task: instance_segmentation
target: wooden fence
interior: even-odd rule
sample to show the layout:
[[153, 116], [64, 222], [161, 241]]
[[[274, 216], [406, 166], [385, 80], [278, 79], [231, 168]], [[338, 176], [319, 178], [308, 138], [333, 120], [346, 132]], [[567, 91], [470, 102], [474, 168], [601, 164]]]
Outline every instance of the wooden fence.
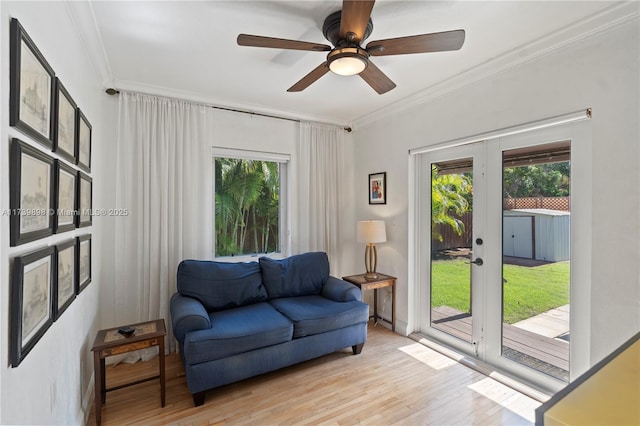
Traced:
[[[432, 251], [437, 251], [458, 248], [468, 248], [472, 247], [472, 212], [468, 212], [461, 217], [457, 217], [464, 223], [464, 232], [459, 236], [449, 225], [443, 224], [439, 224], [435, 225], [434, 234], [442, 236], [442, 242], [438, 239], [433, 239], [431, 245]], [[570, 197], [527, 197], [523, 198], [506, 198], [502, 201], [504, 210], [523, 209], [545, 209], [563, 211], [570, 211]]]
[[451, 226], [444, 224], [436, 224], [434, 230], [436, 235], [442, 235], [442, 241], [433, 238], [431, 247], [432, 251], [437, 251], [456, 248], [467, 247], [471, 247], [472, 233], [472, 220], [473, 214], [470, 212], [465, 214], [461, 217], [457, 217], [464, 223], [464, 231], [460, 236], [453, 230]]
[[525, 197], [521, 198], [504, 198], [503, 208], [506, 210], [521, 209], [545, 209], [563, 211], [570, 211], [570, 197]]

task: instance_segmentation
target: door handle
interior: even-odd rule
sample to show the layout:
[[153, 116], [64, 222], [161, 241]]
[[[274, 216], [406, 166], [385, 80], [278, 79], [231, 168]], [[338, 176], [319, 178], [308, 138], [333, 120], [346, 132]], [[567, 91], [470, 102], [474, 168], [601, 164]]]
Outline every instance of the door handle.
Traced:
[[483, 262], [482, 258], [477, 258], [477, 259], [473, 261], [467, 262], [465, 263], [471, 264], [475, 264], [479, 266], [482, 266], [484, 262]]

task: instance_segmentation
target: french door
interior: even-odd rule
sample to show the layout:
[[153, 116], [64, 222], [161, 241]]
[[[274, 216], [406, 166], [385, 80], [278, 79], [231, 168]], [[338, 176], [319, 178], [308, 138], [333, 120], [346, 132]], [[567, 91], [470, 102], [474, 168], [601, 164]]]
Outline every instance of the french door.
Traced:
[[557, 390], [584, 368], [588, 360], [577, 349], [585, 346], [575, 340], [589, 333], [575, 318], [585, 318], [587, 283], [576, 283], [576, 276], [586, 280], [586, 269], [576, 270], [576, 265], [589, 265], [589, 254], [576, 243], [576, 229], [585, 229], [590, 219], [583, 195], [588, 192], [587, 169], [573, 166], [575, 157], [581, 162], [588, 159], [590, 144], [579, 140], [586, 139], [585, 128], [571, 124], [509, 137], [498, 138], [424, 152], [417, 155], [415, 165], [416, 188], [415, 219], [417, 234], [415, 241], [416, 312], [419, 331], [469, 357], [479, 359], [541, 388]]
[[422, 216], [426, 221], [424, 229], [430, 229], [424, 236], [423, 242], [429, 245], [426, 278], [429, 285], [426, 289], [428, 304], [422, 318], [421, 330], [464, 352], [479, 356], [484, 349], [482, 344], [484, 316], [482, 302], [486, 288], [483, 284], [486, 267], [484, 262], [486, 245], [484, 237], [486, 198], [484, 143], [476, 143], [430, 153], [423, 158], [422, 170], [426, 171], [422, 189], [424, 193], [429, 193], [430, 197], [426, 197]]

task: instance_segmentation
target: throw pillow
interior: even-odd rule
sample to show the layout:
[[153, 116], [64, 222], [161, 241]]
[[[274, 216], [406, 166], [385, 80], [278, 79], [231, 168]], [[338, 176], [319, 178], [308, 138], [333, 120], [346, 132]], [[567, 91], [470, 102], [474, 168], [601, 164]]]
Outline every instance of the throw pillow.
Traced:
[[270, 299], [282, 297], [288, 297], [312, 295], [320, 293], [322, 287], [329, 277], [330, 268], [327, 255], [323, 252], [312, 252], [293, 256], [280, 260], [276, 260], [265, 257], [260, 258], [259, 262], [262, 269], [263, 281]]
[[184, 260], [179, 264], [177, 276], [177, 289], [180, 294], [197, 299], [201, 302], [207, 311], [217, 311], [267, 300], [267, 294], [263, 284], [260, 266], [257, 262], [236, 263], [190, 260]]

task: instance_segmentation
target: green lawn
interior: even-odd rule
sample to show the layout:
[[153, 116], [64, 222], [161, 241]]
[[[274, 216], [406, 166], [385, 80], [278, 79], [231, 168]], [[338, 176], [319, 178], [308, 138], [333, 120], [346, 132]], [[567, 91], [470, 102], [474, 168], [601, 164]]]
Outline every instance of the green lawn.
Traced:
[[[569, 261], [543, 265], [536, 267], [526, 267], [511, 265], [504, 265], [503, 273], [505, 282], [503, 286], [504, 298], [504, 321], [510, 324], [569, 303]], [[446, 305], [464, 312], [469, 312], [469, 265], [462, 260], [433, 261], [432, 274], [432, 303], [433, 307]]]

